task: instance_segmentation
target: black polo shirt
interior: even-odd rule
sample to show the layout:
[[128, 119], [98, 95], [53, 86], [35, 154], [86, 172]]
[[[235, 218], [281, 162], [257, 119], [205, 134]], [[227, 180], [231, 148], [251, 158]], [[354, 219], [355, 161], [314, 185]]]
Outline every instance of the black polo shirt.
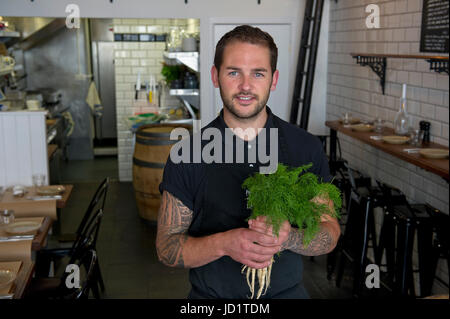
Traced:
[[[160, 189], [161, 193], [166, 190], [179, 199], [193, 211], [193, 219], [188, 231], [189, 236], [199, 237], [247, 226], [246, 219], [250, 216], [251, 212], [246, 205], [245, 192], [241, 187], [243, 180], [251, 174], [257, 172], [261, 167], [270, 165], [264, 159], [259, 157], [259, 151], [263, 150], [263, 154], [273, 155], [275, 149], [278, 154], [274, 159], [293, 167], [314, 163], [310, 170], [325, 181], [329, 181], [328, 163], [319, 139], [301, 129], [286, 122], [277, 117], [267, 108], [268, 118], [265, 126], [266, 134], [259, 133], [253, 141], [245, 142], [230, 133], [223, 119], [223, 112], [213, 121], [199, 132], [176, 144], [173, 149], [178, 149], [175, 155], [167, 160]], [[190, 298], [248, 298], [248, 289], [245, 278], [241, 274], [240, 269], [241, 265], [227, 256], [225, 256], [206, 265], [189, 270], [192, 287]], [[271, 287], [263, 298], [307, 298], [302, 282], [302, 265], [301, 256], [290, 251], [284, 251], [278, 256], [274, 256], [275, 261], [272, 271]], [[272, 128], [278, 129], [278, 145], [271, 143], [270, 132]], [[190, 152], [185, 158], [187, 162], [174, 163], [182, 152]], [[206, 163], [208, 157], [199, 155], [211, 154], [215, 156], [213, 163]], [[276, 169], [278, 162], [272, 163]], [[200, 136], [206, 139], [200, 141]]]
[[[199, 164], [194, 162], [200, 157], [198, 153], [194, 154], [194, 139], [198, 138], [198, 134], [202, 134], [209, 128], [215, 128], [219, 129], [223, 136], [222, 144], [226, 145], [225, 136], [225, 129], [228, 128], [223, 118], [223, 109], [219, 116], [205, 127], [201, 131], [189, 137], [189, 141], [182, 141], [179, 143], [187, 143], [190, 145], [185, 147], [190, 150], [189, 163], [174, 163], [169, 156], [164, 169], [163, 179], [159, 187], [161, 193], [166, 190], [183, 202], [189, 208], [193, 211], [193, 204], [196, 198], [202, 196], [204, 183], [205, 171], [205, 165], [210, 165], [201, 161]], [[321, 177], [324, 182], [329, 182], [331, 178], [327, 159], [320, 141], [317, 137], [296, 126], [289, 123], [281, 119], [272, 113], [269, 107], [266, 107], [268, 115], [267, 121], [265, 127], [266, 129], [274, 128], [274, 117], [276, 117], [279, 131], [278, 136], [283, 135], [286, 141], [287, 149], [282, 149], [282, 144], [278, 142], [279, 160], [282, 155], [287, 155], [288, 159], [288, 164], [293, 167], [298, 167], [310, 163], [314, 163], [310, 171]], [[249, 144], [254, 146], [256, 142], [250, 142], [244, 141], [244, 162], [252, 166], [253, 158], [249, 160], [248, 149]], [[270, 147], [270, 135], [267, 129], [266, 133], [266, 144], [267, 154]], [[213, 137], [209, 139], [201, 140], [201, 150], [212, 141]], [[258, 145], [260, 145], [257, 137], [256, 145], [257, 149], [256, 154], [258, 154]], [[222, 161], [225, 162], [225, 152], [222, 153]], [[236, 136], [233, 140], [233, 148], [236, 144]], [[236, 151], [233, 158], [236, 159]], [[224, 146], [225, 150], [230, 149]]]

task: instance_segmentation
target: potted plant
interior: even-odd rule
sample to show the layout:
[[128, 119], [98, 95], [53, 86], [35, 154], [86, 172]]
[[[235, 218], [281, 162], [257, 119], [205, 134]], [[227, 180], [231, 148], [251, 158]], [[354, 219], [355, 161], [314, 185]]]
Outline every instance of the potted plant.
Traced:
[[179, 80], [181, 76], [182, 72], [182, 66], [178, 65], [169, 65], [163, 62], [163, 66], [161, 72], [165, 80], [165, 81], [169, 87], [173, 88], [174, 81]]

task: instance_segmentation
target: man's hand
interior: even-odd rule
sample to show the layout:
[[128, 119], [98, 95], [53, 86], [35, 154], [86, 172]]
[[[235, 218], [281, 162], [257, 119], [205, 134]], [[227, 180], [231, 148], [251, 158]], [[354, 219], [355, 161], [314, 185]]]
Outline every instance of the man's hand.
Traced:
[[[340, 235], [340, 227], [336, 218], [328, 214], [322, 214], [320, 217], [320, 228], [318, 232], [309, 244], [308, 246], [304, 246], [303, 241], [303, 232], [299, 232], [295, 227], [291, 229], [288, 239], [283, 246], [283, 249], [287, 249], [299, 254], [310, 256], [316, 256], [326, 254], [330, 252], [335, 248]], [[335, 209], [333, 203], [329, 198], [317, 196], [311, 200], [316, 203], [328, 205], [331, 211]]]
[[[249, 228], [256, 231], [272, 236], [276, 236], [273, 234], [273, 230], [272, 226], [267, 224], [265, 216], [259, 216], [255, 219], [253, 219], [249, 220]], [[290, 224], [287, 220], [283, 222], [283, 223], [279, 230], [278, 239], [280, 246], [288, 239], [291, 228]]]
[[[268, 231], [258, 231], [253, 229], [241, 228], [233, 229], [224, 233], [226, 237], [225, 240], [228, 244], [224, 247], [226, 255], [230, 256], [234, 260], [250, 267], [257, 269], [263, 268], [269, 266], [273, 255], [281, 249], [281, 243], [280, 238], [278, 238]], [[257, 226], [259, 230], [261, 225], [258, 223]]]
[[260, 216], [255, 219], [249, 220], [249, 229], [242, 228], [229, 231], [228, 233], [231, 239], [228, 255], [235, 260], [255, 269], [263, 268], [270, 265], [273, 255], [282, 249], [282, 244], [288, 239], [291, 227], [288, 221], [285, 221], [280, 228], [278, 237], [273, 234], [273, 230], [271, 226], [266, 223], [266, 217]]
[[[340, 227], [337, 219], [327, 214], [322, 214], [320, 217], [321, 224], [320, 229], [310, 244], [306, 248], [303, 244], [303, 233], [299, 233], [297, 228], [291, 228], [289, 221], [285, 221], [280, 228], [279, 235], [280, 250], [288, 249], [292, 251], [303, 255], [312, 256], [320, 255], [328, 253], [335, 248], [338, 239], [340, 235]], [[272, 227], [266, 224], [266, 217], [260, 216], [255, 219], [249, 221], [249, 229], [257, 231], [268, 235], [272, 235]], [[332, 201], [328, 198], [316, 197], [311, 200], [319, 204], [324, 204], [329, 206], [332, 211], [334, 209]]]

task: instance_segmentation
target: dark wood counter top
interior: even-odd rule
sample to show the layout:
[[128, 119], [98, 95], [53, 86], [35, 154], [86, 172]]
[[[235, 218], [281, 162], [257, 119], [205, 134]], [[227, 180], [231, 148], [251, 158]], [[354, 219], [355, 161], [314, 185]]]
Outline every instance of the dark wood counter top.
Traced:
[[[326, 121], [325, 124], [331, 129], [356, 139], [364, 143], [372, 146], [389, 154], [440, 176], [449, 181], [449, 159], [432, 159], [424, 157], [418, 153], [409, 153], [403, 150], [405, 149], [418, 148], [407, 143], [398, 145], [386, 143], [381, 140], [375, 140], [369, 137], [380, 134], [373, 132], [363, 132], [355, 131], [348, 127], [344, 127], [339, 121]], [[448, 147], [431, 142], [426, 146], [422, 146], [422, 148], [440, 148], [448, 150]], [[389, 128], [385, 128], [382, 135], [395, 135], [393, 129]]]

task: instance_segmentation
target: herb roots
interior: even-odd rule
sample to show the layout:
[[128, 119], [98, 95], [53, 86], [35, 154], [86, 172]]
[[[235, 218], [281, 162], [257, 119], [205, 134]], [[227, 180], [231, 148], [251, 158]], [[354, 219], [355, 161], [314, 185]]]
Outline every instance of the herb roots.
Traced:
[[[257, 269], [250, 267], [246, 265], [243, 265], [241, 272], [242, 273], [246, 272], [247, 283], [250, 289], [251, 294], [250, 299], [253, 299], [255, 292], [255, 275], [258, 277], [259, 288], [256, 295], [256, 299], [260, 299], [261, 295], [265, 295], [270, 284], [270, 279], [272, 267], [274, 260], [272, 256], [271, 262], [269, 266], [261, 269]], [[264, 293], [262, 293], [263, 291], [264, 289]]]

